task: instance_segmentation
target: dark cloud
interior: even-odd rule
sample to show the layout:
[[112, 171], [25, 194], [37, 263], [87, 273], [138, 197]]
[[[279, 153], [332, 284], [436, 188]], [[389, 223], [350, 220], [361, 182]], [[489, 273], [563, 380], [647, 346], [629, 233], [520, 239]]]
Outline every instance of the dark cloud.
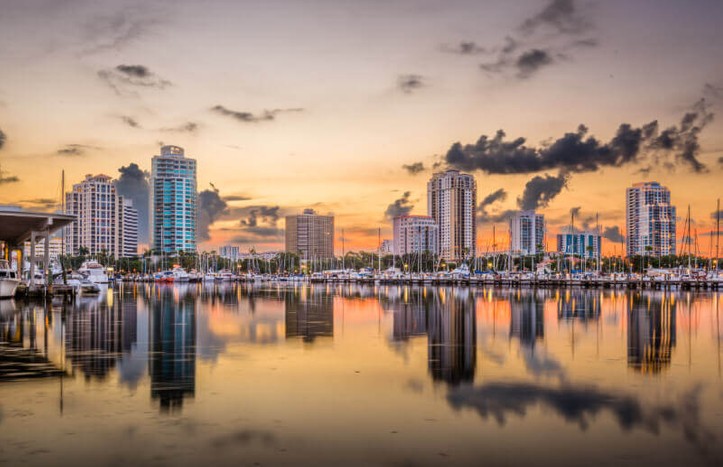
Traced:
[[282, 210], [281, 206], [253, 205], [252, 206], [236, 207], [229, 208], [228, 213], [223, 218], [242, 218], [238, 221], [237, 228], [227, 229], [237, 233], [232, 242], [247, 244], [260, 244], [278, 241], [283, 236], [284, 230], [278, 227], [278, 222], [282, 215]]
[[530, 77], [540, 69], [553, 63], [554, 61], [550, 54], [546, 50], [540, 49], [532, 49], [525, 52], [518, 57], [515, 65], [517, 69], [517, 76], [520, 78], [525, 79]]
[[57, 199], [45, 198], [36, 198], [32, 199], [21, 200], [19, 203], [23, 206], [31, 209], [50, 210], [54, 209], [59, 207], [61, 203]]
[[0, 128], [0, 148], [1, 150], [4, 146], [7, 138], [6, 137], [5, 133]]
[[624, 237], [619, 227], [617, 226], [610, 227], [605, 227], [601, 236], [605, 239], [615, 243], [620, 243], [624, 241]]
[[94, 146], [78, 144], [69, 144], [59, 149], [56, 152], [57, 155], [64, 156], [72, 156], [70, 157], [82, 156], [86, 154], [87, 150], [92, 149], [100, 149]]
[[408, 215], [413, 209], [414, 205], [412, 205], [410, 200], [411, 192], [408, 191], [403, 194], [402, 198], [396, 200], [386, 208], [385, 213], [385, 219], [392, 219], [399, 216]]
[[0, 185], [19, 182], [21, 180], [16, 176], [5, 176], [6, 172], [2, 171], [2, 169], [0, 166]]
[[403, 92], [408, 94], [413, 92], [426, 86], [425, 79], [423, 76], [416, 74], [407, 74], [398, 76], [397, 83], [397, 87]]
[[723, 219], [723, 210], [719, 211], [715, 211], [711, 213], [711, 219], [715, 220], [719, 218]]
[[504, 201], [507, 197], [507, 192], [502, 187], [486, 196], [479, 204], [478, 209], [480, 212], [484, 212], [487, 207], [493, 204], [498, 201]]
[[257, 206], [251, 206], [243, 208], [246, 215], [246, 217], [240, 221], [241, 225], [248, 227], [257, 227], [261, 224], [266, 224], [275, 227], [280, 217], [280, 206], [271, 206], [259, 205]]
[[188, 133], [195, 133], [199, 128], [199, 124], [190, 121], [175, 127], [162, 128], [161, 131], [167, 132]]
[[723, 99], [723, 86], [713, 84], [709, 83], [705, 83], [703, 90], [703, 94], [704, 98], [712, 101], [720, 99]]
[[672, 126], [662, 132], [658, 131], [658, 122], [654, 121], [636, 129], [626, 122], [619, 126], [614, 137], [607, 144], [588, 134], [588, 128], [581, 124], [576, 132], [567, 133], [550, 144], [536, 148], [526, 146], [526, 139], [522, 137], [507, 141], [505, 132], [501, 129], [491, 138], [483, 134], [475, 144], [463, 145], [459, 143], [453, 144], [444, 157], [449, 166], [463, 170], [479, 170], [493, 174], [533, 173], [545, 170], [558, 169], [568, 172], [592, 172], [604, 167], [619, 167], [640, 162], [648, 155], [652, 155], [657, 163], [663, 163], [672, 156], [676, 162], [689, 166], [695, 172], [704, 172], [706, 167], [698, 159], [700, 147], [698, 141], [699, 133], [712, 121], [713, 115], [702, 99], [683, 118], [679, 126]]
[[506, 37], [504, 43], [500, 46], [488, 49], [496, 58], [480, 64], [480, 68], [488, 73], [508, 75], [513, 74], [520, 79], [530, 78], [540, 70], [563, 60], [572, 58], [572, 53], [575, 49], [596, 47], [599, 41], [593, 37], [579, 37], [592, 31], [593, 24], [587, 13], [583, 12], [575, 0], [553, 0], [540, 12], [522, 22], [518, 29]]
[[723, 166], [723, 156], [722, 156], [718, 158], [718, 164]]
[[221, 115], [227, 116], [241, 122], [249, 123], [253, 123], [265, 121], [273, 121], [279, 113], [296, 112], [303, 112], [304, 108], [293, 108], [279, 109], [265, 110], [260, 114], [256, 115], [252, 113], [243, 111], [237, 111], [231, 110], [221, 105], [217, 105], [211, 108], [211, 111]]
[[149, 173], [143, 170], [135, 163], [131, 163], [127, 166], [123, 166], [118, 169], [120, 176], [114, 183], [117, 193], [132, 201], [134, 208], [138, 211], [139, 223], [138, 230], [140, 243], [149, 243], [149, 232], [150, 214], [149, 210], [150, 194]]
[[141, 88], [147, 88], [164, 89], [172, 85], [171, 82], [158, 76], [143, 65], [127, 65], [121, 64], [112, 69], [101, 70], [97, 72], [98, 77], [115, 91], [119, 95], [136, 95], [135, 90]]
[[424, 164], [421, 162], [414, 162], [416, 163], [409, 164], [405, 164], [401, 167], [405, 170], [411, 175], [415, 175], [420, 173], [424, 171], [425, 169]]
[[520, 27], [520, 30], [527, 35], [535, 33], [541, 29], [548, 29], [560, 34], [569, 35], [577, 35], [585, 33], [592, 27], [591, 21], [582, 13], [574, 0], [552, 0], [542, 11], [530, 18], [524, 21]]
[[137, 120], [129, 116], [122, 115], [118, 117], [123, 123], [132, 128], [141, 128], [141, 127]]
[[206, 241], [210, 240], [209, 228], [220, 216], [226, 212], [227, 208], [227, 203], [223, 200], [219, 194], [219, 190], [211, 183], [211, 189], [202, 190], [198, 195], [198, 229], [197, 236], [200, 241]]
[[540, 208], [547, 207], [552, 200], [567, 186], [567, 174], [561, 173], [557, 176], [552, 176], [547, 174], [543, 176], [536, 176], [528, 181], [521, 197], [517, 199], [518, 206], [523, 210], [536, 210]]
[[472, 41], [462, 41], [454, 46], [445, 45], [441, 47], [444, 52], [457, 54], [462, 55], [476, 55], [485, 53], [488, 51], [483, 47], [479, 46], [479, 45]]
[[508, 193], [502, 188], [501, 188], [487, 195], [480, 203], [477, 208], [478, 212], [477, 219], [479, 223], [496, 222], [500, 222], [508, 220], [510, 216], [514, 214], [514, 210], [506, 210], [501, 212], [493, 213], [488, 212], [488, 208], [495, 203], [506, 200]]
[[247, 201], [252, 199], [251, 197], [244, 195], [226, 195], [228, 196], [223, 196], [222, 199], [227, 202], [238, 201]]

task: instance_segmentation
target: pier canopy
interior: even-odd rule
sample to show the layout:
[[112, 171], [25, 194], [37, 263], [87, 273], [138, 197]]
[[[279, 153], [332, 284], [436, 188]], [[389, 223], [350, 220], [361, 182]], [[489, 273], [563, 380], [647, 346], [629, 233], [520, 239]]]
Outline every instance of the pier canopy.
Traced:
[[0, 241], [10, 245], [20, 245], [24, 242], [30, 240], [33, 232], [45, 232], [52, 234], [62, 228], [69, 225], [75, 220], [75, 216], [63, 214], [26, 211], [20, 208], [12, 206], [0, 206]]

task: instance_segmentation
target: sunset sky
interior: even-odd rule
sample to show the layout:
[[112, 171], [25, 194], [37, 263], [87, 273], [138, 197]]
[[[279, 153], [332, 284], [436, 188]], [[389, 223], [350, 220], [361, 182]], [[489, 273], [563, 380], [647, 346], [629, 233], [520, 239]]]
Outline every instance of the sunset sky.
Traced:
[[[229, 243], [264, 250], [283, 248], [283, 217], [309, 207], [335, 215], [338, 234], [345, 229], [346, 249], [375, 249], [380, 226], [383, 238], [391, 238], [391, 213], [426, 214], [426, 183], [432, 172], [453, 166], [475, 174], [480, 205], [479, 252], [488, 251], [493, 224], [505, 235], [504, 211], [534, 204], [546, 216], [550, 236], [569, 223], [571, 209], [579, 207], [579, 226], [598, 215], [611, 240], [624, 223], [624, 188], [638, 181], [655, 180], [669, 187], [681, 218], [690, 203], [702, 253], [708, 255], [717, 197], [723, 197], [723, 80], [723, 4], [718, 0], [515, 0], [340, 0], [176, 1], [3, 0], [0, 19], [0, 203], [50, 210], [60, 201], [62, 169], [66, 173], [66, 189], [89, 173], [121, 177], [120, 169], [134, 163], [147, 172], [162, 143], [182, 146], [198, 163], [199, 191], [207, 190], [203, 207], [211, 229], [203, 250]], [[606, 242], [605, 253], [620, 252], [619, 240]], [[507, 137], [494, 140], [500, 128]]]

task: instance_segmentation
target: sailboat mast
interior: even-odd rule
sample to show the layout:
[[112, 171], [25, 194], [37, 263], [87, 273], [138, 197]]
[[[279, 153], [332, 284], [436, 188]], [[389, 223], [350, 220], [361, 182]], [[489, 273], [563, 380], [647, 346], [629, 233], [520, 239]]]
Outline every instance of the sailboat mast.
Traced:
[[717, 201], [716, 220], [716, 271], [719, 270], [719, 257], [720, 259], [719, 250], [720, 225], [720, 215], [721, 211], [720, 206], [720, 197]]

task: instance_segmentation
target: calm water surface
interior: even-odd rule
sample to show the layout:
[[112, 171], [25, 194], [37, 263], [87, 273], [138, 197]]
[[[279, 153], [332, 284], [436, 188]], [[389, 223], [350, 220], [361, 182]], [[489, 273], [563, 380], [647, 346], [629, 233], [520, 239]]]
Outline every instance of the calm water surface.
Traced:
[[723, 390], [719, 293], [596, 291], [517, 291], [456, 288], [328, 286], [160, 285], [125, 285], [69, 305], [0, 301], [0, 464], [5, 465], [428, 465], [720, 465], [723, 460]]

